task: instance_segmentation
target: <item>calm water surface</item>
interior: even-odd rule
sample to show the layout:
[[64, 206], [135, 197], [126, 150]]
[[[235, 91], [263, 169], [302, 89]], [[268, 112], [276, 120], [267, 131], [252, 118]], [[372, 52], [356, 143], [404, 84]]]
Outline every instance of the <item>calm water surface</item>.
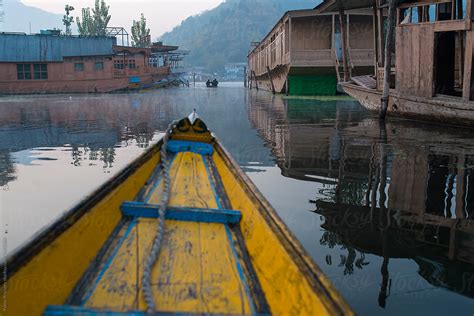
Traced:
[[0, 98], [0, 199], [1, 225], [4, 232], [3, 250], [10, 253], [120, 170], [157, 140], [170, 121], [189, 114], [195, 108], [275, 208], [314, 259], [359, 315], [432, 314], [474, 315], [474, 305], [474, 130], [440, 126], [399, 119], [390, 119], [385, 126], [379, 126], [377, 119], [355, 102], [343, 97], [332, 99], [283, 99], [264, 92], [245, 91], [240, 84], [224, 84], [218, 89], [207, 89], [202, 86], [132, 94], [53, 96]]

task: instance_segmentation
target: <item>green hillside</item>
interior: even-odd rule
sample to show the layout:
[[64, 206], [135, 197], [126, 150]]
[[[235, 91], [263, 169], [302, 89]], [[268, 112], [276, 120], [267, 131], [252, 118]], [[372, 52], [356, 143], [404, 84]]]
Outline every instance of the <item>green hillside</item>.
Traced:
[[160, 40], [168, 44], [178, 45], [183, 49], [192, 50], [187, 59], [188, 66], [204, 66], [213, 71], [221, 71], [226, 62], [245, 62], [251, 42], [261, 40], [266, 35], [285, 12], [289, 10], [314, 8], [321, 1], [315, 0], [227, 0], [214, 9], [193, 17], [189, 17], [171, 31], [161, 36]]

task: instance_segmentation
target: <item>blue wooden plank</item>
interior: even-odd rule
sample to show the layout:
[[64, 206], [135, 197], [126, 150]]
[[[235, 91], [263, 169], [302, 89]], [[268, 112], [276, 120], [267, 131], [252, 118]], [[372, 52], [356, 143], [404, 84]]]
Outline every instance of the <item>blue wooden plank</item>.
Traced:
[[200, 142], [186, 141], [176, 140], [172, 140], [168, 142], [167, 146], [167, 150], [173, 153], [184, 152], [191, 152], [203, 155], [212, 155], [214, 151], [213, 145], [209, 144]]
[[115, 312], [108, 310], [87, 308], [65, 305], [61, 306], [48, 306], [43, 313], [44, 316], [52, 316], [69, 315], [73, 316], [77, 315], [92, 316], [98, 315], [117, 316], [121, 315], [136, 316], [140, 316], [147, 315], [143, 312], [138, 311], [122, 312]]
[[[213, 209], [190, 208], [184, 207], [167, 207], [166, 219], [172, 220], [213, 223], [234, 224], [239, 223], [241, 218], [241, 212], [235, 210]], [[126, 216], [150, 218], [157, 218], [159, 205], [154, 205], [137, 202], [124, 202], [121, 206], [122, 215]]]
[[[122, 315], [131, 316], [144, 316], [149, 314], [141, 311], [137, 311], [117, 312], [104, 309], [97, 309], [81, 307], [66, 305], [61, 306], [57, 306], [49, 305], [42, 314], [45, 316], [96, 316], [100, 315], [109, 316], [124, 316]], [[159, 312], [159, 311], [153, 314], [156, 315], [172, 315], [176, 316], [181, 315], [191, 315], [194, 313], [181, 313]]]

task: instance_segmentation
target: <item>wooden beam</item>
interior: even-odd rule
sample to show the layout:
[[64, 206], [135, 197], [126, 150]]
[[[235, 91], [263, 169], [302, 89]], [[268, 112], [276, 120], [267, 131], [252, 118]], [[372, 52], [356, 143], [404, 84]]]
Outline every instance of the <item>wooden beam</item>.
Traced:
[[265, 67], [267, 68], [267, 72], [268, 78], [270, 82], [272, 90], [273, 95], [274, 94], [276, 93], [275, 90], [274, 84], [273, 81], [271, 74], [271, 71], [269, 66]]
[[346, 21], [344, 17], [344, 10], [340, 9], [339, 12], [340, 29], [341, 37], [342, 54], [343, 60], [344, 78], [344, 82], [347, 82], [349, 79], [349, 73], [348, 62], [347, 49], [346, 44], [347, 46], [346, 37]]
[[[241, 212], [233, 210], [217, 209], [187, 208], [189, 207], [167, 207], [166, 215], [166, 219], [171, 220], [197, 222], [213, 223], [234, 224], [239, 223], [241, 218]], [[158, 213], [159, 205], [152, 205], [139, 202], [124, 202], [121, 206], [122, 215], [126, 216], [148, 218], [158, 218]]]
[[376, 0], [374, 0], [373, 9], [373, 24], [374, 44], [374, 74], [377, 75], [378, 62], [379, 56], [378, 35], [379, 29], [378, 31], [377, 14], [378, 10], [377, 9], [377, 5]]
[[463, 100], [468, 101], [471, 99], [472, 72], [473, 50], [474, 41], [473, 40], [473, 36], [474, 32], [470, 31], [466, 31], [466, 44], [465, 53], [464, 68], [463, 91]]
[[291, 64], [291, 60], [292, 44], [292, 19], [290, 15], [289, 22], [289, 35], [288, 33], [289, 39], [288, 41], [289, 45], [288, 49], [289, 59], [289, 64]]
[[381, 107], [379, 116], [380, 120], [385, 120], [389, 102], [390, 85], [391, 69], [391, 54], [394, 40], [395, 22], [396, 6], [398, 1], [394, 0], [389, 0], [389, 9], [388, 26], [385, 50], [384, 80], [383, 92], [381, 102]]
[[378, 67], [382, 67], [384, 64], [384, 57], [383, 50], [384, 44], [383, 46], [384, 40], [383, 42], [384, 26], [383, 20], [384, 18], [383, 9], [378, 9], [378, 13], [377, 17], [378, 21], [378, 31], [379, 29], [378, 36], [378, 40], [379, 46], [378, 44], [379, 50]]
[[258, 92], [259, 88], [258, 83], [256, 76], [255, 71], [252, 70], [253, 75], [254, 77], [256, 89]]
[[247, 68], [245, 65], [244, 70], [244, 87], [247, 88]]
[[472, 28], [472, 20], [471, 22], [472, 16], [472, 0], [467, 0], [466, 3], [466, 13], [465, 20], [467, 24], [467, 30], [471, 30]]

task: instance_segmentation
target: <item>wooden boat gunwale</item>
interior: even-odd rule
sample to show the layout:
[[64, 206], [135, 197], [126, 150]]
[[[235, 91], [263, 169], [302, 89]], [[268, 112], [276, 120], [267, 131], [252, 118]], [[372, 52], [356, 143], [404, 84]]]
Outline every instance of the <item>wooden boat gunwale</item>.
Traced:
[[[269, 228], [292, 261], [298, 272], [307, 283], [312, 292], [319, 297], [323, 306], [328, 310], [340, 315], [345, 314], [353, 315], [350, 308], [331, 283], [305, 250], [274, 209], [225, 148], [217, 137], [213, 134], [209, 142], [214, 148], [216, 153], [221, 159], [227, 169], [235, 180], [236, 185], [240, 186], [265, 221]], [[8, 280], [19, 270], [57, 238], [65, 232], [115, 190], [121, 186], [126, 180], [153, 158], [159, 158], [159, 151], [163, 143], [161, 139], [116, 175], [86, 197], [76, 206], [65, 213], [51, 224], [45, 227], [28, 242], [13, 253], [6, 261], [9, 267]], [[100, 258], [106, 254], [101, 251], [109, 247], [101, 247], [82, 275], [87, 275], [94, 265], [100, 264]], [[253, 296], [255, 303], [266, 308], [265, 292], [260, 287], [251, 291], [253, 293], [262, 293], [264, 297]], [[244, 257], [248, 258], [250, 267], [244, 267], [250, 277], [259, 279], [252, 266], [252, 256], [248, 253], [243, 253]], [[246, 241], [237, 223], [236, 242], [245, 246]], [[82, 276], [70, 292], [66, 302], [70, 302], [74, 295], [74, 290], [81, 288]], [[103, 246], [110, 241], [110, 236], [114, 235], [123, 222], [122, 218], [104, 242]], [[153, 177], [154, 171], [147, 176], [146, 184]], [[225, 185], [220, 184], [217, 189], [226, 191]], [[216, 170], [212, 171], [219, 173], [215, 165]], [[232, 201], [226, 201], [230, 205]]]
[[[389, 95], [389, 100], [388, 113], [398, 117], [402, 117], [414, 120], [420, 120], [429, 123], [435, 122], [450, 125], [468, 127], [472, 128], [474, 119], [474, 108], [470, 107], [473, 101], [465, 101], [460, 98], [458, 99], [446, 98], [442, 95], [437, 95], [431, 98], [426, 98], [410, 95], [402, 95], [392, 88]], [[344, 91], [360, 103], [365, 108], [372, 112], [379, 111], [382, 92], [375, 89], [366, 88], [353, 83], [346, 82], [340, 84]], [[415, 108], [412, 104], [418, 104], [418, 106], [430, 107], [433, 113], [426, 113], [414, 112]], [[354, 96], [354, 94], [363, 94], [363, 96]], [[445, 114], [450, 112], [450, 115]]]
[[[230, 167], [231, 172], [245, 184], [244, 189], [246, 193], [254, 198], [254, 202], [259, 204], [259, 212], [268, 220], [267, 222], [274, 232], [285, 249], [292, 257], [296, 264], [303, 274], [312, 276], [306, 278], [314, 290], [319, 293], [323, 294], [321, 298], [324, 304], [331, 310], [337, 310], [339, 315], [353, 314], [349, 306], [341, 295], [334, 293], [339, 293], [303, 247], [296, 237], [289, 229], [275, 210], [249, 177], [243, 171], [224, 146], [220, 145], [221, 143], [218, 137], [213, 135], [218, 146], [215, 146], [217, 152], [221, 154], [225, 161]], [[322, 299], [324, 298], [330, 298], [330, 300]]]
[[126, 166], [115, 176], [107, 181], [85, 197], [77, 204], [46, 226], [36, 233], [7, 257], [4, 261], [0, 263], [0, 266], [7, 266], [8, 270], [7, 281], [19, 269], [37, 254], [47, 247], [50, 242], [54, 240], [64, 232], [71, 227], [80, 219], [91, 210], [109, 194], [117, 188], [145, 163], [150, 160], [153, 155], [158, 153], [163, 141], [159, 141]]

